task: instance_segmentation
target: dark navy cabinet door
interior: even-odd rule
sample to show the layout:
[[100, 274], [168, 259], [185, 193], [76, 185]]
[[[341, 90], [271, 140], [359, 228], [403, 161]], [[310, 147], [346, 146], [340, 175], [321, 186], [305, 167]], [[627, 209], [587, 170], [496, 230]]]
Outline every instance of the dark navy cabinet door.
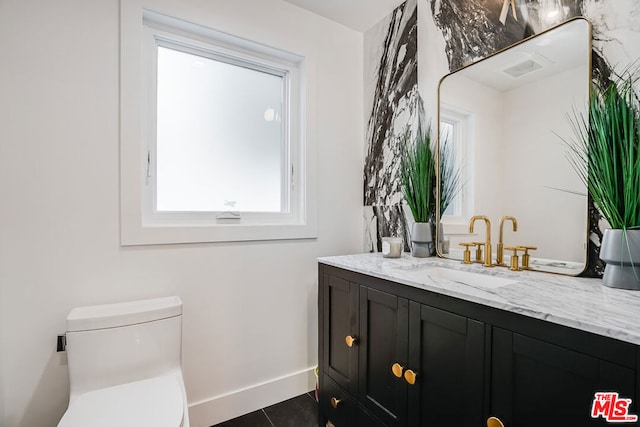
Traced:
[[415, 384], [408, 386], [408, 421], [408, 426], [440, 427], [457, 426], [462, 427], [483, 425], [483, 393], [485, 350], [485, 327], [484, 323], [445, 311], [410, 301], [409, 368], [417, 375]]
[[635, 400], [636, 377], [633, 369], [615, 364], [577, 351], [498, 328], [494, 328], [493, 339], [491, 414], [501, 419], [506, 426], [523, 427], [556, 426], [560, 427], [571, 426], [611, 425], [603, 417], [591, 418], [591, 411], [595, 393], [601, 391], [616, 391], [621, 396]]
[[[358, 352], [360, 348], [358, 314], [358, 295], [359, 285], [333, 275], [325, 275], [324, 300], [322, 319], [324, 362], [323, 371], [342, 388], [353, 395], [357, 395], [357, 377]], [[347, 343], [346, 337], [351, 337], [350, 347]]]
[[397, 296], [376, 290], [362, 285], [360, 291], [360, 320], [361, 350], [359, 360], [359, 401], [368, 411], [389, 427], [406, 426], [407, 395], [406, 382], [401, 378], [397, 378], [392, 372], [392, 366], [396, 363], [407, 367], [408, 333], [408, 300]]

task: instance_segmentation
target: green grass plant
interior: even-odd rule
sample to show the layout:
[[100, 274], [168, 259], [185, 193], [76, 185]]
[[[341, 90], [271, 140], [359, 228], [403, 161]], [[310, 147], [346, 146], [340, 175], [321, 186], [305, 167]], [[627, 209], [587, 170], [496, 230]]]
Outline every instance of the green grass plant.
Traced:
[[570, 118], [576, 138], [568, 144], [571, 154], [570, 158], [576, 171], [587, 187], [589, 194], [613, 229], [629, 229], [640, 228], [640, 105], [633, 89], [637, 74], [626, 70], [621, 79], [616, 83], [612, 82], [603, 87], [594, 84], [590, 95], [588, 115], [576, 113]]
[[436, 182], [435, 169], [435, 159], [431, 147], [431, 133], [428, 127], [425, 133], [420, 126], [414, 141], [407, 132], [401, 141], [400, 156], [400, 185], [406, 201], [416, 222], [429, 222], [433, 215], [435, 208], [435, 188]]

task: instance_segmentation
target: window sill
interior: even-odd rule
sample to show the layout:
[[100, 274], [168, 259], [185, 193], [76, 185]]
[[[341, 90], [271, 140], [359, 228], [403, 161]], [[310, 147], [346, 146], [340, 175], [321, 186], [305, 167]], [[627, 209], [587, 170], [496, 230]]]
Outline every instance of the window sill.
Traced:
[[442, 221], [444, 229], [444, 233], [447, 235], [470, 235], [469, 230], [469, 224], [464, 222], [453, 222]]
[[317, 238], [316, 226], [310, 224], [288, 225], [280, 225], [240, 224], [221, 224], [202, 226], [144, 226], [140, 225], [134, 226], [123, 226], [121, 234], [121, 245], [126, 246], [166, 244], [231, 242], [302, 239], [312, 239]]

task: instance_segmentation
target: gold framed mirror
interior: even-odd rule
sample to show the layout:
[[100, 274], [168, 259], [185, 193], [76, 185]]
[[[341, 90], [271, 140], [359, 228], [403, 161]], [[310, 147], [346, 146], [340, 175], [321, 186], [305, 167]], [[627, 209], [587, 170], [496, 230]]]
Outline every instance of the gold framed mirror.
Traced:
[[591, 24], [579, 16], [444, 76], [440, 81], [438, 91], [438, 128], [437, 151], [440, 162], [448, 159], [460, 175], [461, 189], [441, 215], [441, 205], [436, 209], [437, 251], [439, 256], [462, 260], [464, 256], [462, 243], [486, 242], [484, 227], [475, 227], [475, 233], [470, 232], [469, 221], [473, 215], [486, 215], [491, 221], [491, 237], [494, 261], [504, 252], [504, 264], [509, 265], [509, 251], [498, 251], [498, 243], [501, 239], [504, 247], [536, 247], [530, 251], [529, 269], [571, 275], [578, 275], [586, 268], [588, 235], [588, 202], [586, 189], [567, 158], [565, 141], [574, 138], [568, 115], [587, 111], [591, 76]]

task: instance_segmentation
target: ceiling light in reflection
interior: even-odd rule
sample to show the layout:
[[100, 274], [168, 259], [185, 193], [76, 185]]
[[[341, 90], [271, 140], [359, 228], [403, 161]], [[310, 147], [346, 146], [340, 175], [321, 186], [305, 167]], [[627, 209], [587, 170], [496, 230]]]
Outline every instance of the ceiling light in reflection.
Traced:
[[265, 110], [264, 115], [264, 120], [267, 122], [271, 122], [275, 120], [275, 118], [276, 114], [274, 109], [273, 108], [269, 108]]
[[564, 6], [560, 0], [546, 0], [544, 7], [545, 12], [543, 16], [543, 20], [549, 25], [559, 23], [568, 12], [568, 8]]
[[264, 120], [267, 122], [280, 121], [280, 116], [279, 112], [275, 109], [271, 107], [270, 107], [265, 110], [264, 115]]

